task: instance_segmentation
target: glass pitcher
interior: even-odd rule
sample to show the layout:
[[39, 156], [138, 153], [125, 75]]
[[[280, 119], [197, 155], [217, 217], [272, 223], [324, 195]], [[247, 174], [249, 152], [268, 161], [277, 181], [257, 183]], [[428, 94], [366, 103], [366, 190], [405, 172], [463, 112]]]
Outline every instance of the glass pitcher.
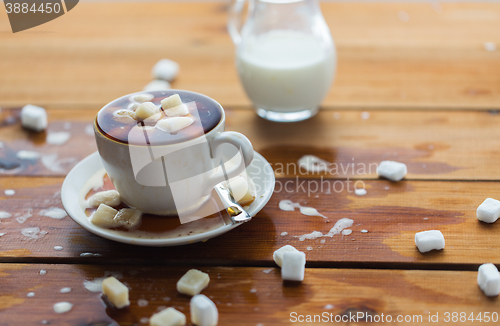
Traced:
[[247, 94], [255, 106], [259, 116], [272, 121], [290, 122], [308, 119], [317, 113], [319, 105], [329, 90], [336, 70], [336, 50], [328, 27], [323, 17], [317, 0], [248, 0], [248, 11], [246, 22], [242, 22], [243, 11], [247, 0], [234, 0], [229, 12], [228, 30], [236, 47], [236, 66], [240, 79]]

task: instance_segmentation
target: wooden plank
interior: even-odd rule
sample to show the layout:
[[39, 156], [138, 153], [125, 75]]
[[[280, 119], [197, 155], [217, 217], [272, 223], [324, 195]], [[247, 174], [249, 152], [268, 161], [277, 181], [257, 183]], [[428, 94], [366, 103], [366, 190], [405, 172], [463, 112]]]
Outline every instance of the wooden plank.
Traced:
[[[326, 269], [306, 269], [305, 280], [300, 284], [283, 283], [278, 268], [202, 268], [212, 279], [204, 293], [216, 303], [219, 313], [219, 325], [288, 325], [295, 319], [318, 315], [334, 319], [329, 323], [335, 323], [335, 318], [363, 313], [376, 320], [384, 315], [384, 321], [376, 324], [391, 324], [400, 316], [408, 318], [404, 325], [430, 325], [429, 316], [437, 316], [439, 324], [444, 324], [447, 316], [451, 319], [454, 313], [466, 320], [463, 324], [476, 324], [465, 319], [473, 313], [474, 318], [487, 312], [496, 316], [500, 311], [498, 298], [490, 299], [483, 295], [476, 282], [478, 272]], [[60, 323], [75, 325], [138, 325], [148, 323], [142, 318], [148, 318], [159, 309], [172, 306], [185, 313], [190, 326], [189, 297], [176, 292], [175, 283], [189, 267], [100, 266], [76, 265], [0, 264], [2, 289], [0, 305], [0, 317], [4, 326], [18, 325], [20, 320], [27, 324], [41, 324], [44, 320], [51, 324]], [[90, 292], [84, 288], [83, 282], [115, 272], [130, 289], [130, 307], [121, 311], [104, 306], [99, 293]], [[52, 305], [65, 300], [74, 305], [70, 312], [58, 315], [53, 312]], [[71, 287], [71, 293], [59, 293], [62, 287]], [[317, 318], [315, 323], [309, 322], [300, 323], [307, 325], [320, 324]], [[47, 271], [46, 275], [38, 275], [41, 268]], [[35, 297], [27, 297], [28, 292], [35, 292]]]
[[[227, 118], [227, 129], [236, 130], [248, 136], [254, 146], [273, 166], [279, 177], [290, 176], [338, 178], [377, 178], [373, 165], [385, 160], [393, 160], [407, 163], [409, 172], [407, 178], [411, 179], [484, 180], [497, 180], [500, 176], [496, 167], [499, 158], [495, 149], [500, 145], [500, 138], [496, 137], [497, 122], [500, 117], [496, 113], [480, 112], [451, 112], [442, 111], [434, 112], [414, 111], [408, 112], [386, 111], [370, 111], [365, 113], [344, 111], [330, 112], [325, 110], [312, 119], [294, 124], [278, 124], [261, 119], [250, 112], [237, 111], [237, 114], [228, 113]], [[301, 156], [312, 154], [334, 164], [326, 174], [309, 173], [293, 170]]]
[[[75, 114], [76, 111], [61, 110], [48, 112], [49, 125], [46, 131], [39, 133], [22, 128], [20, 121], [20, 109], [4, 110], [0, 111], [0, 175], [41, 175], [64, 176], [81, 160], [97, 150], [93, 130], [93, 119], [96, 113], [89, 110]], [[52, 133], [63, 133], [70, 137], [64, 144], [47, 143], [48, 136]], [[34, 159], [22, 159], [17, 156], [21, 150], [38, 153], [39, 157]]]
[[[387, 267], [399, 264], [422, 268], [455, 268], [458, 263], [462, 268], [475, 269], [480, 264], [488, 262], [500, 264], [500, 252], [494, 249], [500, 240], [500, 222], [489, 224], [479, 222], [475, 216], [476, 207], [487, 197], [494, 197], [500, 190], [500, 182], [451, 182], [405, 181], [396, 183], [380, 180], [371, 180], [363, 182], [368, 192], [366, 196], [358, 196], [353, 193], [354, 184], [339, 180], [296, 179], [279, 179], [272, 199], [253, 220], [223, 235], [203, 243], [169, 248], [150, 248], [126, 245], [103, 239], [84, 230], [68, 217], [58, 220], [39, 215], [40, 210], [55, 207], [62, 207], [60, 201], [60, 188], [63, 178], [44, 178], [4, 177], [0, 179], [0, 210], [10, 213], [13, 217], [1, 219], [0, 233], [5, 233], [0, 239], [0, 261], [10, 262], [145, 263], [172, 265], [180, 264], [273, 266], [273, 251], [288, 244], [306, 252], [310, 266], [330, 267], [335, 266], [357, 266], [361, 264]], [[414, 233], [432, 229], [442, 230], [446, 240], [446, 250], [421, 255], [414, 245]], [[300, 236], [317, 230], [325, 234], [342, 218], [353, 219], [352, 234], [300, 241]], [[304, 206], [313, 207], [328, 218], [305, 216], [298, 211], [286, 212], [279, 209], [277, 204], [284, 199], [292, 200]], [[37, 239], [30, 237], [22, 232], [29, 228], [38, 228]], [[3, 196], [3, 189], [13, 189], [17, 192], [13, 196]], [[81, 257], [82, 253], [100, 253], [101, 257]], [[61, 246], [63, 250], [54, 250], [55, 246]], [[307, 192], [317, 187], [315, 192]]]
[[[194, 90], [216, 98], [225, 106], [246, 106], [250, 104], [239, 82], [234, 65], [234, 47], [226, 30], [226, 2], [187, 3], [175, 2], [130, 2], [124, 3], [82, 2], [69, 13], [51, 22], [23, 32], [12, 34], [5, 11], [0, 12], [0, 72], [0, 106], [23, 105], [29, 103], [62, 107], [89, 105], [99, 108], [112, 99], [140, 89], [151, 80], [150, 69], [159, 58], [168, 57], [179, 62], [182, 68], [180, 76], [172, 85], [177, 88]], [[335, 39], [338, 51], [338, 74], [334, 85], [323, 103], [324, 107], [430, 108], [457, 108], [498, 109], [500, 101], [500, 75], [493, 73], [500, 69], [499, 52], [487, 52], [482, 43], [490, 41], [500, 44], [497, 32], [500, 28], [500, 4], [493, 2], [428, 3], [396, 2], [322, 2], [323, 13]]]
[[[249, 110], [238, 110], [228, 109], [226, 113], [227, 118], [226, 129], [240, 131], [251, 140], [255, 149], [269, 161], [275, 170], [277, 177], [296, 177], [343, 179], [376, 179], [376, 164], [383, 160], [394, 160], [407, 163], [409, 172], [407, 179], [434, 180], [500, 180], [500, 171], [497, 167], [500, 155], [496, 149], [500, 146], [500, 132], [497, 126], [500, 121], [500, 115], [486, 112], [463, 111], [451, 113], [447, 111], [368, 111], [368, 120], [365, 113], [344, 110], [335, 112], [323, 111], [314, 119], [294, 124], [279, 124], [265, 121]], [[77, 115], [68, 110], [49, 110], [49, 132], [65, 131], [72, 133], [69, 141], [63, 145], [51, 145], [44, 142], [48, 133], [34, 134], [22, 129], [18, 120], [19, 110], [4, 110], [0, 111], [0, 137], [4, 146], [0, 154], [0, 160], [21, 164], [21, 168], [2, 172], [20, 175], [46, 175], [63, 176], [80, 160], [96, 150], [91, 124], [97, 109], [80, 110]], [[297, 162], [304, 155], [315, 155], [333, 164], [327, 173], [311, 173], [298, 169]], [[20, 150], [38, 151], [45, 156], [57, 155], [56, 162], [62, 162], [59, 169], [50, 166], [52, 161], [24, 161], [16, 158], [16, 153]]]

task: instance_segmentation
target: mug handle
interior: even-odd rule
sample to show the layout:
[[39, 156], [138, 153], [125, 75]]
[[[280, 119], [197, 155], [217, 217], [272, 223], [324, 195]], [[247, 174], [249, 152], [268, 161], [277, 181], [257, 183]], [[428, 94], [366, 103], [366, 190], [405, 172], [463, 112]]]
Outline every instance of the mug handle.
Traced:
[[[226, 144], [231, 144], [237, 148], [238, 152], [242, 154], [244, 165], [240, 164], [231, 168], [226, 171], [227, 177], [228, 179], [235, 177], [244, 171], [247, 166], [251, 164], [254, 154], [253, 146], [246, 136], [237, 132], [226, 131], [218, 133], [210, 142], [210, 145], [213, 157], [217, 158], [221, 157], [221, 145]], [[219, 183], [226, 181], [226, 177], [220, 168], [214, 175], [212, 175], [205, 185], [203, 194], [207, 194]]]

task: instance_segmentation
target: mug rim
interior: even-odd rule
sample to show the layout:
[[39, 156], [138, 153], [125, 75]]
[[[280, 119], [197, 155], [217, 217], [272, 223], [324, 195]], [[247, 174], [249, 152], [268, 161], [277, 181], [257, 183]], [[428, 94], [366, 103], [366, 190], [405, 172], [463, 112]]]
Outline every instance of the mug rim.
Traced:
[[102, 137], [105, 139], [120, 145], [131, 146], [144, 147], [144, 145], [131, 144], [122, 142], [119, 141], [106, 136], [98, 125], [97, 118], [100, 112], [106, 107], [110, 104], [116, 101], [136, 95], [142, 94], [146, 94], [155, 95], [150, 93], [161, 92], [175, 92], [169, 95], [168, 96], [174, 95], [176, 91], [185, 92], [201, 96], [213, 101], [217, 104], [220, 109], [221, 117], [218, 123], [209, 131], [200, 136], [184, 141], [178, 143], [149, 145], [154, 147], [167, 146], [173, 146], [181, 144], [185, 144], [194, 141], [198, 140], [203, 137], [205, 137], [219, 129], [221, 125], [225, 124], [225, 111], [223, 107], [219, 102], [212, 98], [206, 95], [196, 92], [187, 90], [177, 89], [170, 89], [166, 90], [142, 91], [128, 94], [120, 97], [109, 102], [102, 107], [95, 116], [93, 125], [94, 133], [98, 133]]

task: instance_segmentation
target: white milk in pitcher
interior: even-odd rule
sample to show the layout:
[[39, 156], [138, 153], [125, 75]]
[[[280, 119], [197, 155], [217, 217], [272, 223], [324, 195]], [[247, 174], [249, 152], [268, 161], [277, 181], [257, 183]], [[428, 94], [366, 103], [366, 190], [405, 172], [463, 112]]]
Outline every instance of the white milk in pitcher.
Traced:
[[271, 111], [282, 112], [293, 112], [316, 108], [327, 93], [332, 82], [336, 64], [334, 55], [335, 51], [325, 51], [314, 37], [303, 33], [287, 31], [273, 31], [261, 36], [253, 38], [240, 48], [237, 58], [237, 67], [243, 85], [248, 95], [256, 107]]

